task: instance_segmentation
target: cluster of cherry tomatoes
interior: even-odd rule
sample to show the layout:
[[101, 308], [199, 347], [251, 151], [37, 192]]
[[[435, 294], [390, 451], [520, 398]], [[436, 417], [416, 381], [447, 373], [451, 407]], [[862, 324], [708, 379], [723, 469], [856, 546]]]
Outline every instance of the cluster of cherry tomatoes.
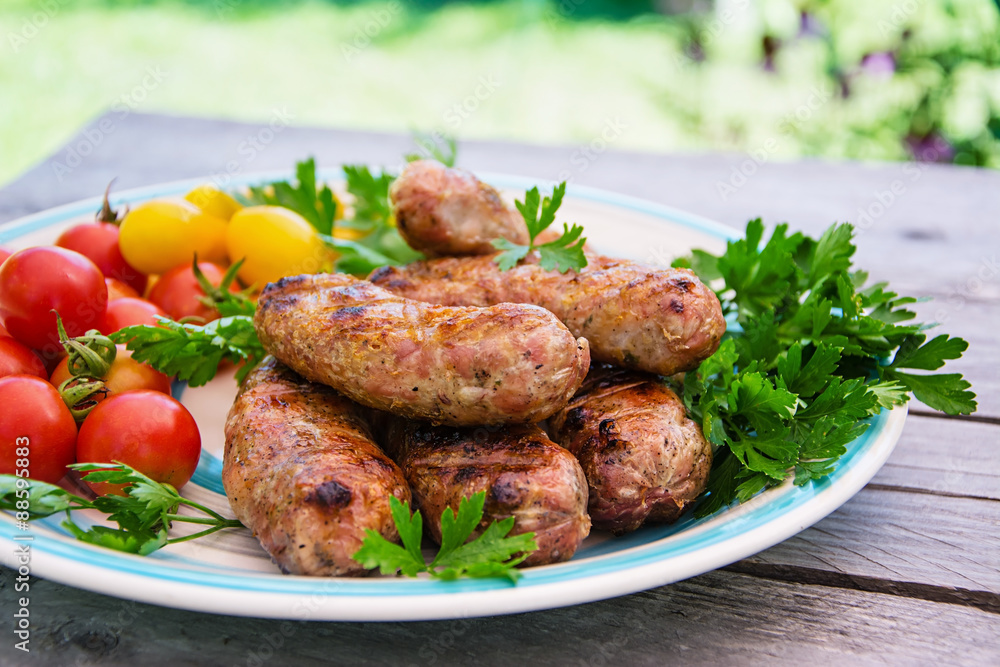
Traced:
[[[72, 462], [124, 462], [156, 480], [180, 487], [190, 479], [198, 462], [202, 442], [194, 419], [184, 406], [170, 396], [171, 378], [134, 359], [124, 345], [114, 346], [104, 337], [129, 325], [156, 324], [156, 316], [203, 324], [220, 316], [208, 303], [192, 267], [196, 256], [199, 270], [212, 285], [220, 286], [228, 259], [226, 236], [231, 217], [242, 207], [225, 193], [205, 185], [189, 193], [184, 201], [151, 201], [135, 207], [121, 221], [106, 201], [95, 222], [78, 224], [65, 230], [52, 246], [33, 247], [15, 252], [0, 249], [0, 416], [0, 471], [56, 484]], [[103, 340], [111, 359], [96, 378], [73, 367], [72, 338], [77, 346]], [[79, 393], [96, 381], [99, 390]], [[97, 493], [115, 490], [95, 485]], [[57, 314], [65, 335], [60, 336]]]

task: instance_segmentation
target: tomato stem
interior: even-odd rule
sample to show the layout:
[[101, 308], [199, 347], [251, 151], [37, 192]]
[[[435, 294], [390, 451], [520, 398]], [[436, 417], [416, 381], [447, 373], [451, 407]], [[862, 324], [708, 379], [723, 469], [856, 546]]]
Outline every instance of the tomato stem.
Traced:
[[102, 379], [107, 374], [117, 355], [117, 348], [112, 340], [95, 329], [88, 330], [84, 335], [73, 338], [69, 338], [58, 312], [53, 309], [56, 318], [59, 340], [68, 354], [68, 370], [72, 376], [84, 376], [96, 379]]
[[109, 391], [103, 381], [75, 376], [71, 376], [59, 385], [58, 392], [77, 423], [82, 423], [86, 417], [98, 403], [98, 394], [107, 395]]
[[109, 197], [110, 189], [118, 177], [114, 177], [109, 183], [105, 191], [102, 203], [102, 207], [96, 215], [96, 221], [111, 224], [118, 226], [121, 222], [121, 218], [116, 210], [111, 207], [109, 201]]

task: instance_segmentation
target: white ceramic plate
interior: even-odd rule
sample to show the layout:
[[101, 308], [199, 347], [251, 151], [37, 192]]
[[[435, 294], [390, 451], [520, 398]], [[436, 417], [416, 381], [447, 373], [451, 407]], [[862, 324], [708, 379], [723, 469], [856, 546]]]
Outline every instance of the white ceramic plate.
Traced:
[[[316, 578], [282, 575], [247, 530], [229, 531], [191, 542], [173, 545], [144, 558], [80, 543], [68, 535], [57, 516], [31, 523], [31, 532], [18, 531], [11, 516], [0, 512], [0, 561], [16, 569], [14, 537], [32, 536], [30, 574], [100, 593], [167, 606], [232, 615], [319, 620], [399, 620], [461, 618], [528, 611], [576, 604], [635, 592], [695, 576], [759, 552], [799, 532], [831, 513], [859, 491], [887, 460], [899, 436], [906, 415], [905, 408], [879, 414], [865, 434], [850, 445], [835, 474], [797, 489], [789, 484], [762, 493], [749, 502], [697, 521], [689, 515], [671, 526], [650, 526], [618, 539], [595, 531], [568, 563], [525, 569], [517, 586], [498, 580], [463, 580], [451, 582], [385, 577], [351, 578]], [[571, 186], [559, 218], [583, 224], [592, 246], [603, 253], [664, 265], [695, 246], [718, 252], [735, 233], [730, 229], [687, 213], [603, 191]], [[194, 390], [175, 386], [175, 392], [198, 420], [204, 448], [199, 468], [183, 493], [232, 517], [220, 481], [224, 418], [237, 389], [231, 375]], [[44, 212], [0, 227], [0, 244], [15, 248], [51, 243], [63, 228], [92, 218], [100, 203], [96, 198]], [[119, 193], [113, 200], [114, 205], [181, 195], [199, 182], [190, 180]], [[536, 184], [524, 178], [486, 174], [484, 179], [514, 193]], [[290, 177], [286, 173], [247, 177], [238, 185]], [[322, 174], [334, 182], [339, 174]]]

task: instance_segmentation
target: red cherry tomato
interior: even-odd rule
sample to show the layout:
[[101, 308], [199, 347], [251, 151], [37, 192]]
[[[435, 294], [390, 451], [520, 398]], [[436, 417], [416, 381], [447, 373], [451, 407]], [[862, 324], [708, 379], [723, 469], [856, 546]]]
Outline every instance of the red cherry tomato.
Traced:
[[93, 222], [77, 225], [63, 232], [56, 241], [57, 246], [76, 251], [92, 260], [106, 277], [119, 280], [141, 293], [146, 289], [147, 277], [128, 264], [121, 254], [119, 247], [119, 227], [113, 224], [102, 222]]
[[29, 375], [12, 375], [0, 379], [0, 405], [6, 406], [0, 412], [0, 474], [13, 474], [56, 484], [67, 472], [66, 466], [74, 462], [77, 428], [72, 416], [55, 388], [45, 380]]
[[151, 302], [137, 298], [122, 298], [109, 301], [101, 332], [107, 335], [129, 325], [149, 324], [153, 325], [157, 324], [156, 316], [167, 316], [163, 310]]
[[46, 359], [61, 353], [53, 309], [58, 310], [69, 337], [79, 336], [91, 328], [97, 328], [103, 320], [107, 302], [107, 288], [102, 274], [94, 263], [79, 253], [56, 247], [35, 247], [16, 252], [0, 266], [0, 319], [12, 337], [30, 347], [40, 351]]
[[[171, 397], [157, 391], [139, 390], [110, 396], [98, 404], [82, 423], [77, 443], [77, 459], [82, 462], [109, 462], [118, 461], [128, 464], [156, 481], [168, 483], [180, 489], [193, 475], [199, 459], [201, 448], [200, 434], [195, 420], [183, 405]], [[97, 494], [122, 493], [118, 485], [97, 483], [89, 485]]]
[[[117, 355], [108, 372], [102, 379], [106, 386], [109, 396], [139, 389], [147, 389], [170, 395], [171, 391], [171, 381], [168, 376], [154, 369], [147, 364], [132, 359], [132, 351], [126, 349], [126, 345], [117, 345]], [[64, 358], [56, 367], [49, 378], [50, 383], [57, 388], [66, 380], [71, 377], [68, 367], [68, 358]], [[99, 394], [93, 398], [99, 402], [106, 397]]]
[[10, 335], [7, 331], [3, 326], [4, 325], [0, 324], [0, 337], [9, 337]]
[[10, 337], [0, 337], [0, 377], [21, 374], [33, 375], [44, 379], [48, 378], [43, 362], [33, 351]]
[[0, 247], [0, 265], [14, 252], [4, 248]]
[[108, 291], [108, 299], [109, 303], [115, 299], [124, 298], [140, 298], [141, 294], [131, 287], [120, 281], [114, 278], [105, 277], [105, 281]]
[[[218, 311], [201, 303], [199, 299], [205, 296], [204, 292], [198, 284], [190, 265], [181, 265], [163, 274], [152, 288], [148, 299], [165, 311], [172, 319], [177, 320], [188, 317], [196, 317], [208, 322], [219, 318]], [[212, 285], [218, 286], [222, 281], [225, 271], [217, 265], [206, 262], [199, 262], [198, 267]], [[230, 291], [236, 291], [235, 286], [230, 286]]]

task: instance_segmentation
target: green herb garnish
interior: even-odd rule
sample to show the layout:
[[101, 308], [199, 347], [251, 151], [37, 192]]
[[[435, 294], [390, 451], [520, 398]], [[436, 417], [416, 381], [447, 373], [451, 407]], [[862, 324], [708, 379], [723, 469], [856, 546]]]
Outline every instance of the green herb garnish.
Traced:
[[494, 239], [492, 245], [502, 251], [494, 259], [502, 271], [508, 271], [533, 251], [538, 251], [540, 266], [546, 270], [557, 270], [561, 273], [571, 270], [579, 270], [587, 266], [587, 260], [583, 250], [587, 238], [581, 238], [584, 229], [575, 223], [571, 227], [564, 223], [564, 230], [562, 236], [545, 244], [535, 245], [536, 238], [553, 223], [564, 196], [566, 185], [565, 181], [554, 188], [552, 196], [541, 199], [537, 186], [527, 191], [523, 202], [519, 200], [514, 203], [523, 217], [529, 232], [530, 242], [527, 246], [515, 244], [506, 239]]
[[338, 203], [331, 189], [324, 183], [321, 187], [317, 187], [315, 159], [311, 157], [296, 164], [296, 176], [297, 182], [294, 186], [285, 180], [249, 187], [249, 194], [243, 195], [237, 193], [237, 198], [245, 205], [269, 205], [285, 207], [298, 213], [304, 218], [321, 234], [331, 234], [338, 211]]
[[673, 264], [691, 268], [707, 283], [719, 281], [717, 292], [726, 314], [737, 321], [743, 333], [728, 333], [716, 353], [684, 378], [682, 394], [689, 413], [701, 422], [706, 437], [718, 448], [708, 485], [709, 495], [698, 505], [696, 516], [705, 516], [738, 500], [742, 502], [793, 475], [797, 486], [830, 474], [849, 444], [869, 428], [864, 420], [884, 408], [907, 402], [909, 391], [931, 407], [952, 414], [969, 414], [977, 408], [969, 383], [956, 374], [914, 374], [911, 370], [934, 371], [967, 349], [966, 341], [944, 335], [926, 341], [926, 325], [909, 323], [916, 315], [904, 307], [917, 300], [889, 291], [885, 282], [866, 286], [867, 273], [851, 270], [853, 228], [846, 224], [831, 226], [817, 241], [800, 233], [788, 234], [788, 225], [779, 225], [762, 247], [764, 226], [759, 219], [748, 222], [745, 239], [730, 242], [720, 257], [699, 250]]
[[346, 187], [348, 191], [354, 198], [354, 214], [353, 221], [358, 228], [369, 229], [375, 226], [388, 224], [392, 217], [392, 210], [389, 198], [389, 189], [394, 179], [392, 175], [384, 171], [375, 176], [367, 165], [344, 165], [343, 170], [346, 180]]
[[450, 507], [445, 509], [441, 518], [442, 539], [439, 551], [431, 563], [427, 563], [421, 551], [422, 533], [422, 518], [419, 510], [411, 514], [409, 504], [400, 502], [395, 496], [389, 498], [393, 518], [403, 546], [388, 541], [376, 531], [368, 529], [361, 548], [352, 556], [367, 569], [379, 568], [381, 574], [395, 574], [399, 572], [411, 578], [424, 571], [434, 578], [451, 580], [461, 577], [505, 577], [515, 583], [522, 575], [514, 568], [537, 548], [533, 532], [507, 537], [514, 524], [514, 517], [492, 522], [475, 540], [467, 541], [482, 519], [486, 493], [482, 491], [461, 500], [457, 517]]
[[[146, 555], [166, 545], [191, 540], [228, 528], [243, 527], [239, 521], [226, 518], [207, 507], [183, 497], [171, 485], [156, 482], [129, 466], [121, 463], [77, 463], [68, 467], [87, 474], [82, 478], [89, 483], [103, 482], [122, 485], [127, 496], [109, 495], [99, 496], [93, 501], [74, 495], [55, 485], [11, 475], [0, 475], [0, 510], [13, 511], [22, 528], [27, 526], [25, 522], [65, 511], [67, 517], [61, 524], [81, 541], [125, 552]], [[98, 525], [85, 530], [72, 520], [71, 511], [90, 509], [105, 513], [119, 528]], [[174, 521], [208, 526], [203, 530], [187, 536], [169, 538], [167, 533]], [[197, 510], [204, 516], [181, 515], [177, 513], [181, 505]]]
[[252, 316], [256, 309], [256, 303], [249, 297], [253, 290], [252, 286], [242, 291], [234, 292], [229, 289], [236, 279], [237, 273], [244, 262], [245, 258], [241, 259], [233, 264], [228, 268], [218, 286], [212, 285], [198, 266], [197, 255], [195, 255], [192, 267], [194, 275], [204, 294], [199, 300], [206, 306], [216, 309], [222, 317], [237, 315]]
[[351, 219], [338, 221], [337, 228], [353, 231], [358, 238], [348, 239], [323, 236], [323, 240], [340, 254], [336, 264], [337, 271], [363, 276], [382, 266], [391, 265], [403, 265], [423, 258], [422, 254], [409, 247], [398, 233], [389, 198], [389, 189], [394, 179], [392, 175], [385, 172], [375, 175], [365, 165], [343, 165], [346, 182], [346, 188], [353, 198], [354, 215]]
[[183, 324], [163, 317], [158, 317], [159, 326], [137, 325], [126, 327], [112, 334], [111, 338], [117, 343], [127, 344], [127, 348], [133, 351], [132, 359], [147, 363], [157, 370], [194, 386], [204, 385], [215, 376], [219, 363], [224, 360], [236, 363], [245, 362], [237, 373], [237, 381], [241, 380], [267, 354], [256, 335], [250, 315], [224, 317], [204, 325]]
[[457, 141], [455, 137], [434, 132], [413, 131], [413, 140], [420, 152], [406, 154], [403, 158], [410, 162], [425, 159], [433, 159], [449, 167], [455, 167], [457, 155]]

